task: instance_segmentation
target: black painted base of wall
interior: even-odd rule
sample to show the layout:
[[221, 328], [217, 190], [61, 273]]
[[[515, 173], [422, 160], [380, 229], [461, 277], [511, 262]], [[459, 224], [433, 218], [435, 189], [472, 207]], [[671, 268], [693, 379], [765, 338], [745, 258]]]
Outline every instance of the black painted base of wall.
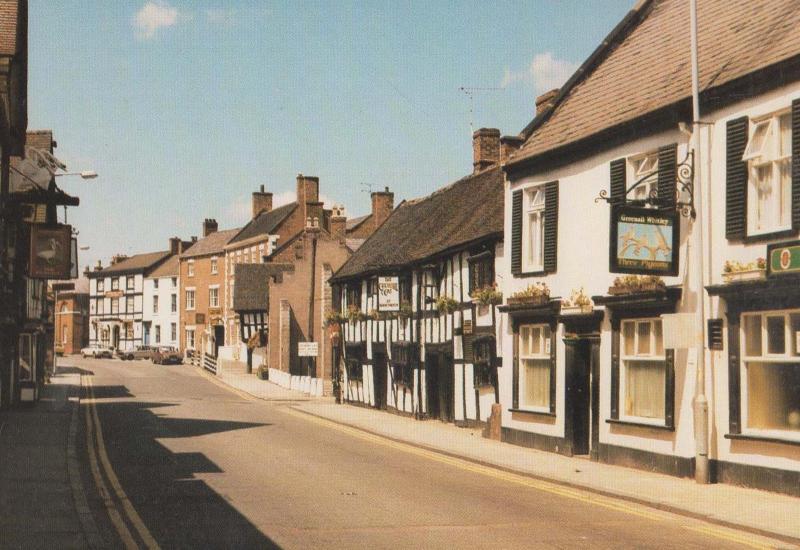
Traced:
[[486, 422], [474, 419], [467, 419], [465, 420], [455, 420], [454, 424], [458, 427], [473, 429], [478, 429], [482, 430], [486, 427], [487, 423]]
[[600, 443], [598, 447], [598, 458], [600, 462], [633, 468], [685, 478], [694, 476], [694, 458], [689, 458], [677, 456], [660, 454], [642, 450]]
[[414, 419], [418, 416], [414, 413], [398, 409], [397, 407], [387, 405], [386, 411], [400, 416]]
[[712, 461], [711, 467], [712, 481], [791, 495], [800, 498], [800, 472], [721, 461]]
[[565, 439], [511, 428], [503, 427], [501, 433], [501, 441], [516, 445], [560, 454], [573, 457], [572, 444]]

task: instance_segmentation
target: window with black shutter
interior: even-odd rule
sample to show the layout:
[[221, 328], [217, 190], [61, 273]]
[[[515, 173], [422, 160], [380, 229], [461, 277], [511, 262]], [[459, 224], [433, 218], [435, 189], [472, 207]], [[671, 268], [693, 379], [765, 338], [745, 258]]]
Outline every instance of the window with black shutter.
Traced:
[[494, 282], [494, 256], [489, 251], [473, 256], [468, 259], [469, 267], [469, 290], [470, 294], [479, 289], [492, 286]]
[[746, 236], [747, 221], [746, 217], [747, 211], [747, 164], [742, 158], [747, 144], [749, 120], [746, 116], [727, 122], [726, 129], [726, 238], [731, 239], [740, 239]]
[[512, 274], [519, 276], [556, 272], [557, 264], [558, 196], [558, 181], [532, 186], [523, 190], [515, 191], [512, 195], [512, 229], [511, 258]]
[[473, 345], [473, 381], [476, 388], [493, 385], [493, 371], [495, 359], [495, 342], [493, 338], [482, 338], [475, 341]]
[[550, 273], [555, 272], [557, 267], [557, 244], [559, 188], [558, 181], [545, 184], [545, 208], [544, 241], [543, 266], [545, 272]]

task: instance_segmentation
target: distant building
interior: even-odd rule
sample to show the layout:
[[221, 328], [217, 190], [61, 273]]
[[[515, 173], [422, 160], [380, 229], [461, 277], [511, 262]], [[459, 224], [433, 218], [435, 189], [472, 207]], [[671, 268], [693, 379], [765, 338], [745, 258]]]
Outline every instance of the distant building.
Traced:
[[164, 345], [178, 348], [179, 344], [180, 300], [179, 274], [180, 259], [177, 253], [151, 271], [144, 279], [142, 321], [143, 319], [143, 345], [148, 346]]
[[71, 281], [58, 281], [52, 283], [53, 295], [55, 302], [54, 310], [55, 324], [54, 336], [55, 342], [55, 353], [63, 355], [79, 354], [81, 349], [87, 346], [89, 342], [89, 278], [82, 277]]

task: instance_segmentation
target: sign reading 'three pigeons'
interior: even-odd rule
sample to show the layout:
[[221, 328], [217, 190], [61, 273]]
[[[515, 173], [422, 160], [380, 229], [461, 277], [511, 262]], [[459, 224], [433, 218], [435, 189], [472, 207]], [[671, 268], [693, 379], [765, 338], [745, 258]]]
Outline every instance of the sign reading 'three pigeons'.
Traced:
[[677, 275], [679, 260], [679, 220], [677, 211], [663, 211], [647, 208], [617, 205], [611, 211], [610, 246], [609, 266], [612, 273], [667, 275]]

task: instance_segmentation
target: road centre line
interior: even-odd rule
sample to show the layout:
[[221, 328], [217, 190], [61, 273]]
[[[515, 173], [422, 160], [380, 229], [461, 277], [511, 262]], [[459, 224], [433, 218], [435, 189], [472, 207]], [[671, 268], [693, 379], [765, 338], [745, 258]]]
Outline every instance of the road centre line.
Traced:
[[92, 378], [87, 376], [87, 382], [92, 401], [88, 404], [96, 429], [97, 448], [99, 452], [100, 462], [107, 477], [117, 497], [123, 508], [125, 514], [130, 522], [134, 527], [147, 548], [154, 550], [158, 550], [160, 547], [147, 528], [122, 487], [110, 462], [105, 446], [101, 423], [99, 417], [95, 403], [95, 396]]

